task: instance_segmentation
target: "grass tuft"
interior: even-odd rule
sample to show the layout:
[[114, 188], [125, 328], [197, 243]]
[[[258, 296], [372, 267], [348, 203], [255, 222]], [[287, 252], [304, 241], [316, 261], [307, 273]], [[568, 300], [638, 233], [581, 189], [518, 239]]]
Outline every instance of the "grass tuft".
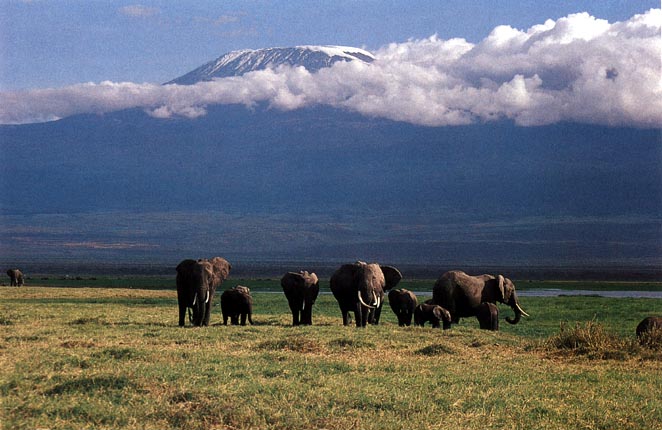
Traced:
[[0, 326], [6, 326], [13, 325], [13, 322], [9, 319], [5, 317], [1, 317], [0, 315]]
[[337, 348], [345, 350], [354, 349], [359, 349], [368, 348], [370, 349], [375, 348], [375, 344], [364, 340], [359, 340], [343, 338], [332, 340], [328, 342], [329, 346], [333, 348]]
[[639, 354], [640, 348], [634, 340], [621, 337], [606, 330], [602, 324], [591, 321], [583, 323], [576, 323], [572, 328], [565, 322], [561, 323], [560, 332], [547, 340], [547, 347], [550, 349], [560, 351], [567, 355], [584, 356], [590, 359], [621, 360], [626, 360], [631, 357]]
[[662, 352], [662, 329], [656, 329], [643, 333], [639, 340], [641, 346], [650, 350], [655, 351]]
[[458, 352], [454, 349], [444, 344], [433, 344], [422, 348], [415, 351], [415, 354], [420, 355], [428, 356], [449, 355], [453, 355]]
[[284, 350], [305, 353], [318, 353], [323, 351], [323, 347], [317, 340], [297, 336], [278, 340], [269, 340], [262, 342], [258, 345], [258, 349], [269, 351], [277, 351]]

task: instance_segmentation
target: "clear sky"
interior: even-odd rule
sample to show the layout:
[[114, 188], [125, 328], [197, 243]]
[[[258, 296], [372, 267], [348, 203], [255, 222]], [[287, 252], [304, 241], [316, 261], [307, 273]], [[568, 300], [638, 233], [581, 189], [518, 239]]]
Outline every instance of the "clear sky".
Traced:
[[524, 30], [549, 19], [556, 20], [573, 13], [586, 11], [592, 16], [613, 22], [626, 20], [632, 16], [661, 6], [658, 0], [590, 0], [533, 1], [461, 0], [437, 1], [405, 0], [338, 0], [326, 1], [304, 0], [269, 1], [169, 1], [147, 0], [126, 1], [90, 0], [0, 0], [0, 91], [59, 87], [84, 82], [121, 81], [161, 83], [181, 75], [227, 52], [238, 49], [313, 44], [349, 45], [375, 50], [394, 42], [401, 43], [411, 39], [423, 39], [435, 34], [441, 39], [463, 38], [472, 43], [481, 41], [498, 25], [506, 24]]

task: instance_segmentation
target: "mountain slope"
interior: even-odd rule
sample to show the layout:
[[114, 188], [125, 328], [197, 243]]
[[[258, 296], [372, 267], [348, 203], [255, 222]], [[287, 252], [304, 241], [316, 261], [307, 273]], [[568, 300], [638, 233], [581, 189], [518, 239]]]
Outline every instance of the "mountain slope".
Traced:
[[0, 256], [52, 252], [85, 258], [127, 258], [131, 255], [173, 257], [219, 253], [242, 259], [275, 258], [349, 260], [358, 258], [416, 262], [452, 261], [467, 264], [544, 264], [580, 262], [601, 263], [660, 263], [662, 240], [659, 215], [662, 211], [661, 144], [657, 130], [620, 129], [570, 124], [525, 128], [506, 123], [430, 128], [359, 116], [325, 107], [286, 112], [238, 106], [213, 106], [207, 116], [192, 120], [159, 120], [134, 109], [103, 116], [80, 116], [45, 124], [0, 127], [0, 151], [13, 157], [4, 167], [0, 187], [4, 229]]
[[237, 76], [250, 72], [284, 65], [295, 66], [304, 66], [310, 73], [332, 65], [338, 61], [357, 61], [372, 62], [375, 58], [368, 52], [358, 48], [335, 46], [299, 46], [290, 48], [272, 48], [256, 50], [245, 50], [230, 52], [180, 77], [170, 80], [167, 84], [191, 85], [197, 82], [232, 76]]

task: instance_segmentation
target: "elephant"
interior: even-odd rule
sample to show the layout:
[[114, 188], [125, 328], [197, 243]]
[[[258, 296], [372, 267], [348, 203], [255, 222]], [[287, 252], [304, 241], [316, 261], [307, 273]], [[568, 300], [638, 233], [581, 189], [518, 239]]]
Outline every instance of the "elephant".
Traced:
[[319, 281], [316, 274], [305, 271], [299, 272], [287, 272], [281, 279], [281, 285], [288, 302], [292, 315], [292, 326], [305, 325], [312, 325], [312, 308], [316, 300], [319, 293]]
[[[650, 344], [653, 339], [650, 335], [654, 332], [659, 332], [662, 336], [662, 317], [650, 316], [645, 318], [637, 325], [636, 330], [636, 334], [640, 344]], [[662, 339], [661, 335], [658, 339]]]
[[189, 318], [194, 326], [209, 326], [211, 308], [215, 292], [229, 275], [232, 265], [222, 257], [215, 257], [210, 259], [200, 259], [196, 260], [188, 259], [182, 261], [176, 268], [177, 274], [176, 282], [179, 312], [179, 326], [184, 326], [186, 309], [192, 309], [193, 317], [189, 312]]
[[10, 286], [15, 286], [19, 287], [24, 285], [24, 276], [22, 272], [18, 269], [10, 269], [6, 272], [10, 279]]
[[482, 329], [497, 331], [499, 330], [498, 309], [495, 304], [487, 302], [483, 302], [478, 306], [477, 311], [476, 318], [478, 319], [481, 330]]
[[221, 296], [221, 307], [223, 318], [223, 324], [226, 326], [229, 318], [232, 325], [239, 325], [239, 318], [241, 318], [241, 325], [245, 326], [247, 318], [251, 325], [253, 325], [252, 317], [253, 302], [249, 287], [238, 285], [231, 289], [224, 291]]
[[416, 296], [414, 293], [406, 289], [392, 289], [388, 295], [389, 305], [397, 317], [399, 326], [410, 326], [415, 309], [418, 304]]
[[426, 322], [430, 322], [433, 328], [439, 328], [442, 321], [443, 321], [443, 330], [449, 329], [451, 324], [451, 316], [449, 311], [438, 305], [426, 304], [417, 305], [414, 311], [414, 321], [415, 325], [423, 327]]
[[499, 302], [509, 305], [515, 311], [515, 318], [506, 317], [506, 321], [512, 324], [517, 324], [520, 320], [522, 315], [529, 316], [520, 306], [513, 282], [501, 275], [496, 276], [490, 275], [471, 276], [461, 271], [450, 271], [443, 274], [436, 282], [433, 288], [433, 295], [432, 302], [445, 308], [450, 312], [453, 323], [458, 323], [460, 318], [477, 316], [480, 310], [480, 305], [485, 302], [495, 304]]
[[349, 312], [354, 312], [356, 327], [365, 327], [368, 322], [375, 325], [379, 323], [384, 294], [384, 290], [389, 290], [397, 285], [403, 277], [397, 268], [389, 266], [381, 266], [376, 263], [367, 263], [358, 261], [352, 264], [346, 264], [337, 269], [330, 279], [330, 288], [339, 305], [343, 320], [343, 325], [348, 326], [350, 321]]

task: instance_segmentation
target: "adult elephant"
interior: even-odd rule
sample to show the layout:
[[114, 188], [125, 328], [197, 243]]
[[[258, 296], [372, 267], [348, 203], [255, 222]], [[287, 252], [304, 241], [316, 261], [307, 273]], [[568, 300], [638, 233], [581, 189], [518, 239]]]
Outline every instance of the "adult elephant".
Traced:
[[18, 269], [10, 269], [6, 272], [10, 279], [10, 286], [17, 286], [19, 287], [24, 285], [24, 276], [22, 272]]
[[312, 308], [319, 293], [319, 281], [316, 274], [305, 271], [299, 272], [287, 272], [281, 279], [281, 285], [288, 302], [292, 315], [292, 326], [305, 325], [312, 325]]
[[356, 263], [343, 265], [333, 274], [330, 280], [330, 288], [339, 305], [343, 320], [343, 325], [348, 326], [350, 321], [349, 312], [354, 312], [356, 327], [365, 327], [367, 323], [378, 324], [383, 303], [384, 291], [389, 290], [397, 285], [403, 277], [397, 268], [389, 266], [382, 266], [376, 263], [368, 263], [357, 261]]
[[228, 317], [232, 325], [238, 325], [241, 317], [241, 325], [246, 325], [246, 320], [253, 324], [252, 318], [253, 300], [248, 287], [239, 285], [231, 289], [224, 291], [221, 297], [221, 307], [223, 318], [223, 324], [227, 325]]
[[200, 259], [196, 260], [190, 259], [183, 260], [176, 268], [177, 276], [176, 280], [179, 314], [179, 326], [184, 326], [187, 307], [192, 310], [192, 317], [188, 315], [194, 326], [208, 326], [213, 298], [216, 290], [230, 274], [231, 264], [223, 258], [219, 257], [209, 259]]
[[517, 324], [520, 320], [522, 315], [529, 316], [521, 307], [518, 301], [513, 282], [501, 275], [496, 276], [490, 275], [471, 276], [461, 271], [450, 271], [443, 274], [436, 282], [433, 288], [433, 295], [432, 302], [445, 308], [450, 312], [453, 322], [458, 323], [460, 318], [469, 317], [476, 317], [484, 312], [484, 307], [480, 308], [482, 303], [490, 303], [495, 304], [499, 302], [509, 305], [515, 313], [514, 320], [507, 316], [506, 321], [512, 324]]
[[418, 303], [416, 295], [412, 292], [406, 289], [392, 289], [388, 295], [389, 305], [397, 317], [399, 326], [410, 326], [414, 312]]

